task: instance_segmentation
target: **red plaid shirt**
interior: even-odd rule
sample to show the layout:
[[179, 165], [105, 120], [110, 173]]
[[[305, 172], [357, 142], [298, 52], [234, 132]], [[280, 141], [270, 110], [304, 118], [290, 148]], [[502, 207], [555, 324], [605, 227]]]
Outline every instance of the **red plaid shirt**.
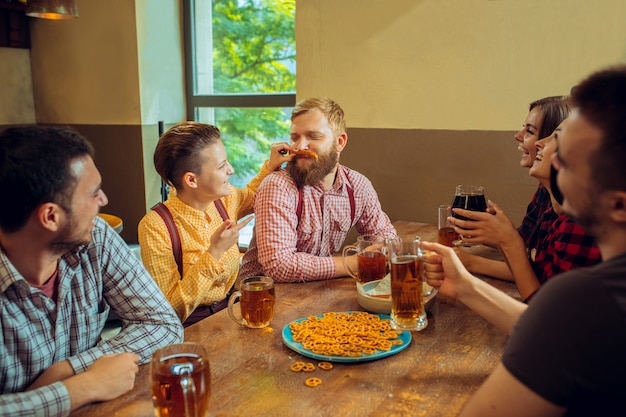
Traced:
[[521, 224], [518, 229], [519, 234], [525, 242], [527, 247], [529, 246], [529, 240], [535, 228], [542, 217], [542, 214], [552, 207], [551, 203], [550, 194], [544, 186], [540, 184], [527, 208], [527, 210]]
[[543, 283], [552, 277], [566, 271], [580, 267], [593, 266], [601, 261], [601, 255], [594, 238], [586, 233], [583, 228], [574, 222], [569, 216], [562, 214], [557, 216], [551, 207], [544, 214], [540, 224], [536, 241], [531, 247], [531, 254], [534, 250], [535, 255], [531, 262], [532, 266], [539, 281]]
[[[372, 234], [395, 236], [396, 232], [387, 215], [383, 212], [377, 195], [370, 181], [362, 174], [340, 165], [333, 188], [326, 190], [321, 185], [303, 187], [302, 214], [299, 220], [296, 214], [298, 199], [298, 189], [293, 180], [286, 171], [275, 172], [266, 177], [256, 193], [254, 206], [255, 218], [255, 231], [248, 250], [244, 256], [239, 276], [267, 275], [277, 282], [298, 282], [329, 279], [334, 278], [335, 268], [332, 256], [340, 250], [350, 229], [353, 225], [361, 235]], [[350, 200], [346, 189], [347, 183], [354, 190], [355, 216], [352, 222]]]

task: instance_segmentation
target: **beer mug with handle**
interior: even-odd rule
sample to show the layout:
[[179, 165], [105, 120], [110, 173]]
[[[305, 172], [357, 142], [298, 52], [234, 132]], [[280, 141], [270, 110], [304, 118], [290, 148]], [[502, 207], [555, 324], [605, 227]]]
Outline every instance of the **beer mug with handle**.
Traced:
[[[371, 281], [383, 279], [387, 272], [387, 262], [385, 242], [386, 240], [384, 236], [374, 235], [364, 235], [357, 238], [357, 244], [345, 246], [342, 253], [344, 264], [349, 274], [359, 282], [357, 283], [364, 284]], [[348, 257], [356, 253], [358, 262], [357, 271], [353, 271], [348, 261]]]
[[210, 370], [207, 351], [201, 344], [187, 342], [163, 347], [154, 352], [151, 363], [151, 390], [156, 416], [161, 417], [205, 417], [208, 413], [208, 406], [210, 395]]

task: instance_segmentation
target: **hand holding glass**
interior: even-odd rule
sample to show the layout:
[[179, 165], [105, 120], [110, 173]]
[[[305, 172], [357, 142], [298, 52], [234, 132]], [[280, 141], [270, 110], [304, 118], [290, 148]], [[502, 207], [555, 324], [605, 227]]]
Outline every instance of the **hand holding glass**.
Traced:
[[[484, 186], [468, 185], [456, 185], [455, 196], [451, 208], [459, 208], [472, 211], [479, 211], [484, 212], [487, 208], [486, 200], [484, 194]], [[453, 210], [451, 210], [452, 217], [467, 221], [471, 221], [472, 220], [458, 214]], [[461, 244], [465, 244], [461, 241], [456, 241], [454, 245]]]

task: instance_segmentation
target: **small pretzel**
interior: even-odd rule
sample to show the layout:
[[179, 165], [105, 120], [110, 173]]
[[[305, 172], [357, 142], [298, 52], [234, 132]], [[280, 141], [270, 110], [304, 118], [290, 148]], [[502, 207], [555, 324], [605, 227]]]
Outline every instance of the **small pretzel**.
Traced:
[[311, 372], [315, 371], [316, 368], [314, 364], [312, 363], [307, 363], [302, 367], [302, 371], [307, 372]]
[[318, 156], [315, 152], [307, 150], [293, 150], [289, 149], [291, 150], [283, 150], [279, 151], [281, 154], [286, 155], [286, 154], [301, 155], [308, 156], [313, 158], [318, 161]]
[[314, 378], [310, 378], [305, 381], [305, 384], [310, 387], [315, 387], [321, 384], [322, 382], [323, 381], [319, 378], [313, 377]]
[[333, 368], [333, 367], [332, 363], [328, 362], [319, 362], [318, 365], [318, 367], [324, 370], [329, 370]]
[[305, 365], [305, 363], [303, 362], [293, 362], [290, 367], [291, 371], [295, 372], [299, 372], [302, 371]]

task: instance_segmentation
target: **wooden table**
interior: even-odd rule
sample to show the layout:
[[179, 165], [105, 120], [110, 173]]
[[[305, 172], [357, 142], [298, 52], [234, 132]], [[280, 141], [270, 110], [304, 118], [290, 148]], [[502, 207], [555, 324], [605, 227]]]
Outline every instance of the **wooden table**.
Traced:
[[[271, 327], [264, 329], [246, 329], [234, 323], [225, 310], [185, 329], [185, 340], [203, 344], [209, 351], [212, 380], [210, 416], [454, 416], [500, 360], [506, 339], [505, 335], [459, 302], [447, 303], [439, 297], [428, 316], [429, 326], [421, 332], [414, 332], [409, 347], [393, 356], [369, 362], [351, 363], [336, 363], [331, 371], [316, 370], [312, 373], [294, 373], [288, 368], [293, 361], [318, 362], [302, 356], [283, 345], [282, 328], [293, 320], [332, 311], [349, 311], [362, 310], [356, 300], [355, 281], [349, 277], [329, 281], [288, 284], [277, 284], [275, 314]], [[142, 365], [134, 389], [120, 398], [104, 403], [90, 405], [78, 410], [73, 416], [154, 416], [149, 388], [149, 365]], [[418, 223], [396, 222], [399, 233], [417, 233], [427, 240], [435, 239], [436, 228]], [[495, 280], [487, 280], [495, 286], [516, 297], [517, 292], [513, 284]], [[324, 380], [320, 386], [313, 388], [305, 386], [304, 380], [313, 375]]]

